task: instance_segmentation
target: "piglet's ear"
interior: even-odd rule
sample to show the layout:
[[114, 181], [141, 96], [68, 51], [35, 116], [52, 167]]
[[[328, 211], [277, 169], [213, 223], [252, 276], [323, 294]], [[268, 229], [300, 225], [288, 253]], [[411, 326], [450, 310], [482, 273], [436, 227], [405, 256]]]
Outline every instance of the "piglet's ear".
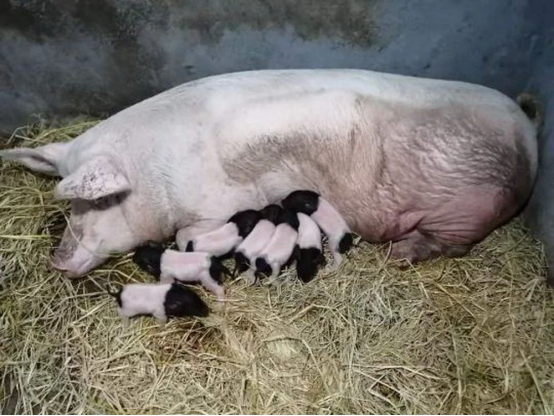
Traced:
[[66, 177], [56, 186], [54, 196], [58, 199], [72, 199], [76, 198], [88, 200], [92, 200], [118, 193], [129, 191], [131, 186], [125, 174], [112, 161], [105, 157], [96, 157], [83, 165], [78, 169]]

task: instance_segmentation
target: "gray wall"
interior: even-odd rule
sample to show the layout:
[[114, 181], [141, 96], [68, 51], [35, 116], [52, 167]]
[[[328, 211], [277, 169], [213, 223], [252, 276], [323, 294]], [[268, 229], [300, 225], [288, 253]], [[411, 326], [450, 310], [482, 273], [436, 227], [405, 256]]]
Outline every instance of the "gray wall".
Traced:
[[554, 84], [551, 68], [554, 62], [553, 41], [554, 1], [547, 0], [205, 0], [0, 0], [0, 131], [6, 132], [27, 121], [33, 113], [47, 117], [83, 114], [100, 115], [109, 114], [174, 85], [208, 75], [240, 70], [269, 68], [348, 67], [375, 69], [398, 73], [476, 82], [499, 89], [512, 96], [526, 90], [539, 94], [544, 101], [548, 115], [541, 143], [541, 176], [528, 210], [530, 223], [554, 255], [554, 221], [549, 214], [554, 202], [554, 192], [548, 185], [554, 178], [551, 161], [554, 157]]

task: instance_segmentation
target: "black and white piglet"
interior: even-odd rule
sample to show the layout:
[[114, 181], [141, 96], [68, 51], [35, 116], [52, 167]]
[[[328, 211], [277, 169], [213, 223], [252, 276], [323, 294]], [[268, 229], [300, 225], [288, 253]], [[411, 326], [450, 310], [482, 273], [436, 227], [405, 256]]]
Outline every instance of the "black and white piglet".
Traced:
[[296, 267], [298, 277], [304, 282], [308, 282], [312, 280], [317, 273], [319, 266], [325, 263], [325, 259], [322, 252], [322, 238], [319, 226], [307, 215], [300, 212], [297, 214], [299, 223], [296, 256]]
[[141, 268], [159, 279], [161, 283], [170, 283], [176, 280], [184, 282], [199, 282], [207, 290], [213, 293], [220, 300], [224, 300], [224, 290], [221, 284], [223, 274], [231, 275], [216, 257], [212, 256], [208, 253], [199, 252], [185, 253], [168, 249], [154, 243], [150, 243], [147, 245], [137, 248], [133, 257], [133, 261]]
[[153, 316], [161, 322], [165, 322], [170, 318], [174, 317], [197, 316], [204, 317], [209, 315], [209, 308], [196, 293], [192, 290], [175, 283], [171, 284], [151, 284], [136, 283], [126, 285], [117, 292], [107, 292], [116, 299], [118, 306], [118, 312], [120, 316], [127, 319], [137, 316], [144, 315]]
[[353, 236], [345, 220], [335, 208], [327, 201], [315, 192], [304, 190], [291, 192], [282, 202], [284, 208], [309, 215], [318, 225], [323, 231], [328, 239], [329, 247], [332, 253], [334, 261], [334, 268], [338, 268], [342, 260], [341, 254], [343, 254], [350, 249], [353, 243]]
[[197, 236], [191, 239], [185, 240], [177, 236], [177, 245], [181, 251], [192, 252], [206, 252], [217, 257], [225, 256], [232, 252], [254, 228], [260, 219], [260, 212], [253, 210], [246, 210], [237, 213], [230, 218], [227, 223], [215, 230]]
[[260, 211], [261, 218], [249, 235], [236, 247], [234, 256], [235, 260], [235, 272], [244, 273], [244, 277], [251, 283], [255, 283], [255, 262], [257, 257], [267, 245], [274, 233], [282, 212], [282, 208], [274, 204], [270, 204]]
[[257, 257], [255, 264], [257, 273], [263, 275], [270, 275], [267, 285], [273, 283], [277, 278], [282, 268], [288, 265], [294, 258], [294, 253], [298, 236], [299, 221], [296, 213], [292, 210], [284, 209], [280, 214], [274, 233], [268, 243]]

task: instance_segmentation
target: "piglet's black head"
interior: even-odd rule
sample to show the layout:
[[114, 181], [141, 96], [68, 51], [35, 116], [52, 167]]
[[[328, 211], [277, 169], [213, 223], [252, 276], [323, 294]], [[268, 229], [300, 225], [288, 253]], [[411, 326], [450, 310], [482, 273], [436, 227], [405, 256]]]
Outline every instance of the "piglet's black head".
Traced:
[[290, 209], [284, 209], [281, 213], [279, 223], [285, 223], [291, 226], [293, 229], [298, 230], [299, 224], [298, 216], [297, 216], [296, 212]]
[[178, 284], [172, 284], [170, 290], [166, 293], [166, 297], [164, 303], [165, 312], [168, 317], [174, 317], [197, 316], [204, 317], [209, 315], [209, 308], [201, 298], [193, 290]]
[[319, 196], [316, 192], [305, 190], [295, 191], [288, 195], [282, 202], [283, 207], [286, 209], [290, 209], [296, 212], [300, 212], [309, 215], [313, 214], [318, 208], [319, 204]]
[[339, 243], [338, 251], [342, 254], [345, 253], [352, 247], [353, 243], [353, 235], [350, 233], [346, 233], [341, 239]]
[[256, 269], [256, 275], [258, 275], [262, 277], [268, 276], [272, 274], [272, 268], [267, 262], [265, 259], [260, 257], [261, 258], [257, 258], [255, 263]]
[[316, 275], [318, 271], [319, 266], [325, 263], [325, 259], [322, 253], [319, 249], [315, 248], [306, 248], [304, 249], [300, 249], [298, 254], [296, 267], [298, 277], [305, 283], [311, 281]]
[[228, 222], [232, 222], [236, 224], [238, 228], [240, 237], [244, 238], [250, 233], [257, 223], [261, 218], [260, 212], [253, 210], [246, 210], [237, 213], [230, 218]]
[[282, 209], [280, 206], [275, 204], [272, 204], [265, 207], [265, 208], [261, 210], [261, 214], [262, 218], [271, 222], [274, 224], [278, 224]]
[[137, 248], [133, 256], [133, 260], [141, 269], [154, 276], [158, 278], [161, 273], [161, 258], [165, 250], [164, 245], [149, 242], [148, 244]]
[[223, 279], [223, 275], [228, 276], [232, 276], [230, 272], [221, 262], [217, 257], [212, 257], [211, 260], [211, 264], [209, 270], [210, 275], [214, 280], [220, 284], [221, 284]]

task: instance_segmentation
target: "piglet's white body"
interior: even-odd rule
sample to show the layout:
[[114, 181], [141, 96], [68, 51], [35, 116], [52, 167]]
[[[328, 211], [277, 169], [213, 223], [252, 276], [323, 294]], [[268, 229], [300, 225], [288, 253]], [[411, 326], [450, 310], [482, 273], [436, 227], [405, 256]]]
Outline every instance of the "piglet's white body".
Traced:
[[121, 293], [121, 305], [118, 309], [119, 315], [125, 318], [130, 318], [139, 315], [151, 315], [164, 323], [167, 319], [164, 303], [168, 292], [171, 288], [172, 284], [129, 284], [124, 287]]
[[176, 242], [180, 251], [183, 251], [187, 250], [187, 245], [192, 242], [194, 251], [208, 253], [214, 256], [223, 256], [231, 251], [242, 241], [242, 237], [238, 234], [238, 226], [234, 223], [230, 222], [213, 231], [199, 235], [191, 239], [187, 239], [185, 235], [177, 234]]
[[280, 223], [276, 228], [270, 240], [259, 255], [256, 264], [262, 258], [271, 268], [271, 276], [268, 282], [268, 284], [272, 283], [277, 277], [282, 266], [288, 262], [292, 255], [298, 238], [298, 231], [286, 223]]
[[322, 249], [322, 241], [320, 228], [318, 226], [308, 215], [302, 213], [298, 213], [299, 226], [298, 233], [298, 239], [297, 244], [301, 249], [308, 248], [315, 248], [321, 251]]
[[160, 282], [167, 283], [177, 280], [184, 282], [200, 282], [204, 288], [217, 296], [219, 300], [223, 300], [224, 296], [224, 289], [213, 278], [210, 274], [210, 268], [212, 264], [211, 255], [207, 253], [197, 252], [185, 253], [173, 250], [166, 250], [162, 255], [160, 268], [161, 268]]
[[261, 254], [263, 249], [267, 246], [276, 230], [276, 226], [270, 221], [265, 219], [261, 219], [252, 231], [236, 249], [236, 253], [242, 253], [248, 260], [250, 264], [250, 269], [245, 272], [245, 278], [252, 284], [255, 280], [254, 270], [255, 268], [255, 259]]
[[342, 257], [340, 253], [339, 246], [342, 239], [351, 232], [345, 220], [335, 208], [327, 201], [320, 196], [318, 208], [311, 216], [311, 217], [324, 232], [328, 239], [329, 247], [333, 255], [334, 263], [334, 268], [338, 268], [342, 260]]

